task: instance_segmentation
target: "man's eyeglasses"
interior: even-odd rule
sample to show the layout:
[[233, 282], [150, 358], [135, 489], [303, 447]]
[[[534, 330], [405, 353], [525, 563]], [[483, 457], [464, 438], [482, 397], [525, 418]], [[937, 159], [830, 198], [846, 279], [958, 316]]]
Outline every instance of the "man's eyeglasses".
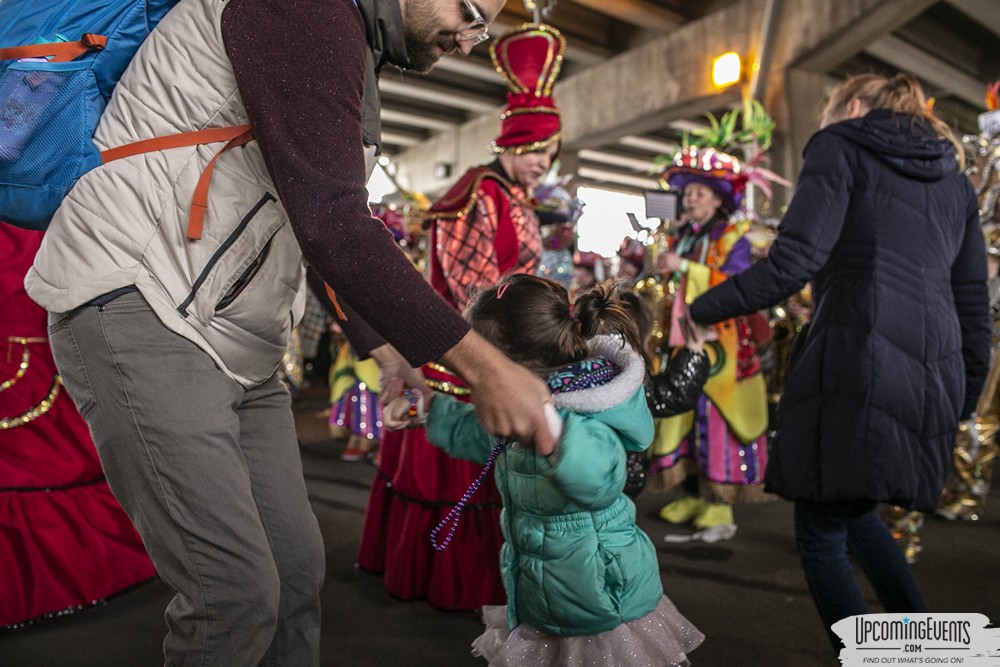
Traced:
[[457, 31], [457, 39], [468, 42], [471, 42], [473, 46], [477, 45], [486, 41], [490, 38], [487, 22], [473, 2], [470, 0], [461, 0], [466, 15], [471, 17], [471, 22], [465, 27]]

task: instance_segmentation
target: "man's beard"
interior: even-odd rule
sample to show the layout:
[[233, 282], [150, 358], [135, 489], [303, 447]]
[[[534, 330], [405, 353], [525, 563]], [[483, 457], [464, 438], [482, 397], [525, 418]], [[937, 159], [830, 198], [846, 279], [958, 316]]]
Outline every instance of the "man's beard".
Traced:
[[403, 17], [405, 44], [409, 63], [407, 68], [421, 73], [428, 73], [442, 56], [434, 51], [435, 45], [446, 54], [454, 52], [457, 48], [453, 33], [436, 31], [431, 28], [437, 21], [431, 2], [427, 0], [408, 0]]
[[408, 69], [423, 73], [429, 72], [435, 65], [441, 57], [434, 49], [436, 45], [446, 53], [450, 53], [455, 50], [454, 41], [450, 35], [436, 33], [432, 38], [417, 34], [411, 30], [405, 30], [405, 43], [409, 62]]
[[414, 70], [421, 73], [427, 73], [433, 68], [438, 59], [436, 55], [433, 51], [433, 43], [428, 43], [425, 38], [419, 37], [407, 31], [405, 35], [406, 50], [408, 58], [408, 69]]

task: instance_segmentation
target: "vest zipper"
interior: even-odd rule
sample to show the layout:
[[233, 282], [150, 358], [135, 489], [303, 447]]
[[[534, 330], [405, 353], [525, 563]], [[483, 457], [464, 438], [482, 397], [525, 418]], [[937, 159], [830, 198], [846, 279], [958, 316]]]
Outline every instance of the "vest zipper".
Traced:
[[[215, 266], [226, 252], [236, 241], [263, 206], [268, 203], [277, 201], [272, 193], [266, 193], [251, 209], [244, 217], [236, 228], [214, 253], [194, 283], [191, 291], [182, 303], [177, 307], [177, 311], [184, 317], [188, 316], [188, 309], [194, 300], [197, 293]], [[269, 239], [268, 246], [271, 244]]]

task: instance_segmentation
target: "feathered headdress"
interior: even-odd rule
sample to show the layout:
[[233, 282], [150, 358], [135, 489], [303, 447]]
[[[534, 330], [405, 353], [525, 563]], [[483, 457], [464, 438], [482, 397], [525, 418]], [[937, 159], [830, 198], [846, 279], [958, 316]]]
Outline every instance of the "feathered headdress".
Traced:
[[558, 30], [545, 24], [531, 22], [504, 34], [490, 48], [492, 62], [508, 87], [507, 105], [502, 113], [500, 134], [491, 145], [493, 152], [518, 154], [543, 148], [561, 138], [560, 112], [552, 96], [553, 86], [561, 68], [566, 41]]
[[[789, 182], [772, 171], [760, 165], [770, 145], [775, 123], [759, 101], [752, 100], [716, 119], [712, 114], [706, 114], [711, 127], [684, 135], [682, 143], [672, 155], [660, 156], [656, 162], [661, 171], [660, 182], [663, 187], [680, 190], [693, 181], [710, 187], [721, 199], [724, 206], [731, 214], [740, 208], [748, 183], [757, 186], [770, 197], [772, 182], [791, 187]], [[732, 153], [738, 150], [746, 157], [742, 160]], [[742, 116], [742, 126], [736, 126]]]

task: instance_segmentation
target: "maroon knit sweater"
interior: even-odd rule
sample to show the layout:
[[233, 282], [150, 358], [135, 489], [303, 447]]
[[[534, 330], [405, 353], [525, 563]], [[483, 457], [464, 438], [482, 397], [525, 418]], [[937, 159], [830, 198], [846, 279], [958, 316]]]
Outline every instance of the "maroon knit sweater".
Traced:
[[308, 264], [332, 287], [351, 312], [342, 327], [362, 355], [380, 343], [379, 335], [399, 350], [414, 366], [438, 358], [467, 334], [468, 326], [434, 291], [397, 246], [381, 222], [371, 217], [368, 207], [362, 141], [362, 96], [367, 46], [362, 18], [351, 0], [231, 0], [223, 15], [222, 34], [246, 111], [268, 169]]

